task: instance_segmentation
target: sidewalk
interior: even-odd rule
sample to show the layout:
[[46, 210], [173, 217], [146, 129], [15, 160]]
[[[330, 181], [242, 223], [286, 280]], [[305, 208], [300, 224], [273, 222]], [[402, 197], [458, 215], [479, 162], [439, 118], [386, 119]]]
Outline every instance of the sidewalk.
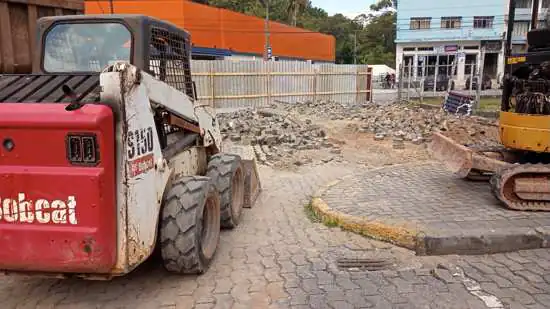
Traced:
[[312, 200], [312, 207], [326, 224], [339, 226], [363, 235], [392, 243], [415, 251], [419, 255], [476, 254], [507, 252], [519, 250], [549, 247], [550, 212], [520, 212], [506, 209], [494, 198], [487, 183], [483, 182], [470, 182], [455, 178], [438, 163], [430, 162], [419, 164], [406, 164], [359, 172], [342, 178], [320, 190]]

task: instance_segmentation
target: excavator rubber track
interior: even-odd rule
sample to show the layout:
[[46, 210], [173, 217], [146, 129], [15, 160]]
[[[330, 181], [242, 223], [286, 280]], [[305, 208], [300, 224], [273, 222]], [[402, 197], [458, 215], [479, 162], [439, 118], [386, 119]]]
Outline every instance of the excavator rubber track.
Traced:
[[550, 211], [550, 164], [515, 164], [515, 165], [505, 168], [496, 173], [491, 177], [490, 182], [491, 188], [495, 196], [510, 209], [525, 211]]
[[433, 157], [443, 163], [455, 176], [472, 181], [489, 181], [493, 195], [509, 209], [527, 211], [550, 211], [550, 164], [530, 164], [526, 163], [516, 164], [518, 161], [513, 152], [508, 152], [504, 148], [468, 145], [462, 145], [437, 131], [433, 136], [429, 149]]

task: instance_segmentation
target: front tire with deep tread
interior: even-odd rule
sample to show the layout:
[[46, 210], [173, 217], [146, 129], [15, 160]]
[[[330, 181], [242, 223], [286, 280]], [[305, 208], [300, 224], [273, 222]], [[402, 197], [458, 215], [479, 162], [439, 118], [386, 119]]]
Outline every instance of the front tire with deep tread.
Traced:
[[211, 178], [216, 185], [221, 197], [221, 227], [228, 229], [235, 228], [240, 222], [244, 206], [244, 197], [245, 175], [240, 156], [237, 155], [221, 153], [213, 156], [209, 159], [207, 176]]
[[175, 182], [166, 196], [161, 214], [160, 243], [162, 260], [166, 269], [171, 272], [182, 274], [202, 274], [208, 269], [215, 254], [219, 243], [220, 231], [220, 197], [215, 185], [210, 178], [198, 176], [183, 177]]

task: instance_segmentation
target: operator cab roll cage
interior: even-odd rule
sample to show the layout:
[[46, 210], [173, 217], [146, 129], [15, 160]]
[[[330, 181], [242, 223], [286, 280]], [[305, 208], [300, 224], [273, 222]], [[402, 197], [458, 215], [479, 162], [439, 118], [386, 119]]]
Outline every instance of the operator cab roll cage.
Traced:
[[[95, 23], [119, 23], [125, 26], [131, 34], [131, 42], [122, 42], [126, 48], [130, 48], [130, 63], [140, 69], [182, 92], [192, 101], [197, 100], [196, 84], [192, 81], [190, 64], [191, 56], [191, 40], [188, 32], [168, 22], [147, 16], [128, 14], [114, 14], [110, 15], [70, 15], [40, 18], [38, 22], [38, 38], [40, 38], [40, 52], [36, 53], [33, 69], [34, 73], [49, 74], [44, 68], [44, 54], [45, 38], [52, 27], [58, 24]], [[182, 126], [197, 128], [197, 124], [194, 120], [175, 118], [167, 111], [161, 107], [156, 107], [154, 117], [162, 150], [167, 147], [169, 134], [180, 131], [182, 121], [186, 123]], [[98, 72], [73, 72], [77, 73], [98, 74]]]

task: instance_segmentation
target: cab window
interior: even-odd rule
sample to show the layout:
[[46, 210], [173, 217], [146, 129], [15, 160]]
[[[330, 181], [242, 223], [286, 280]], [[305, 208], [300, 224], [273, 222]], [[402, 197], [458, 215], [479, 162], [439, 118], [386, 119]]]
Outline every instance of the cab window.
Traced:
[[44, 40], [43, 63], [43, 69], [47, 72], [99, 72], [107, 66], [117, 61], [125, 61], [130, 62], [131, 48], [131, 33], [125, 26], [119, 23], [61, 23], [53, 26], [47, 33]]

